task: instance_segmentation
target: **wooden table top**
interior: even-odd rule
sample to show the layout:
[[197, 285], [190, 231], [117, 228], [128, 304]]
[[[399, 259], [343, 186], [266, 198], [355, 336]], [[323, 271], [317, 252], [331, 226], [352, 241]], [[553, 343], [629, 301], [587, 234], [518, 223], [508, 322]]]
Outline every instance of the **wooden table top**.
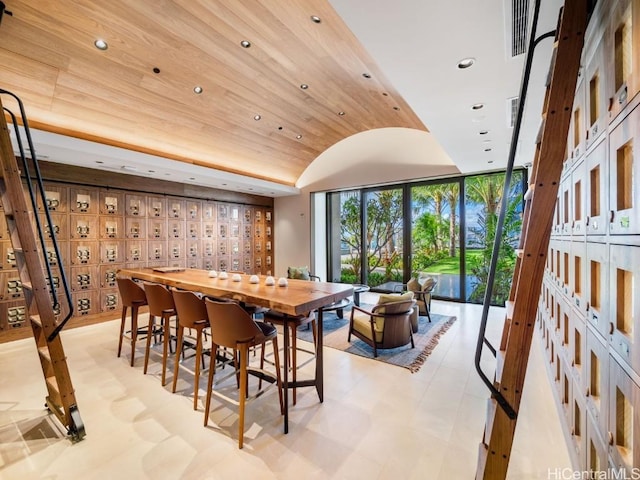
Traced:
[[177, 288], [199, 292], [207, 295], [231, 299], [264, 307], [283, 313], [293, 315], [301, 315], [336, 302], [353, 295], [353, 286], [349, 284], [322, 282], [288, 279], [288, 286], [282, 287], [277, 285], [271, 286], [265, 286], [266, 275], [259, 275], [259, 284], [250, 284], [250, 275], [241, 274], [241, 281], [237, 282], [232, 280], [233, 274], [229, 274], [229, 279], [209, 278], [207, 270], [195, 269], [187, 269], [183, 271], [166, 273], [155, 271], [151, 268], [141, 268], [139, 269], [122, 269], [118, 271], [118, 276], [165, 284]]

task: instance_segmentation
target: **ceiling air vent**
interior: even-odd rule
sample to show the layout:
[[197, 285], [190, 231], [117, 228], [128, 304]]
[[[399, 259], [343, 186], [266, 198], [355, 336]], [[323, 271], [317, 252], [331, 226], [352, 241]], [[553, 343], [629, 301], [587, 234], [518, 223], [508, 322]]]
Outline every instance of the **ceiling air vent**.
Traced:
[[515, 57], [526, 52], [527, 44], [528, 21], [529, 13], [529, 0], [511, 0], [511, 56]]
[[519, 97], [514, 97], [507, 99], [507, 122], [509, 128], [513, 128], [515, 125], [519, 101]]

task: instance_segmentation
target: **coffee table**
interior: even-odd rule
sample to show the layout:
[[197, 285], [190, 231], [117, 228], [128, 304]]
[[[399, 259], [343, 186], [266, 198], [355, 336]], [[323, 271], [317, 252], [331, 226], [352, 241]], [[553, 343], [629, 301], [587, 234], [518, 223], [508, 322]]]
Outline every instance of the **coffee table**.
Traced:
[[344, 308], [345, 308], [351, 305], [351, 301], [347, 298], [345, 298], [324, 307], [323, 306], [323, 311], [336, 311], [337, 318], [344, 319]]
[[353, 284], [353, 293], [354, 303], [356, 306], [360, 306], [360, 294], [366, 292], [370, 290], [370, 286], [363, 284]]

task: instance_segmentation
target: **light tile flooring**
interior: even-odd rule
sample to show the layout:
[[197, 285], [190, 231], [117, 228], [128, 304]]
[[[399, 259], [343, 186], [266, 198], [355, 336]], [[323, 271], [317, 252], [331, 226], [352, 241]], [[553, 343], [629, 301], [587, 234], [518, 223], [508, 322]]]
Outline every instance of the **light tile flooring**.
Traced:
[[[191, 384], [186, 381], [188, 374], [181, 371], [178, 394], [171, 394], [170, 385], [160, 387], [158, 358], [152, 358], [153, 371], [143, 376], [140, 352], [133, 368], [129, 367], [128, 348], [122, 358], [116, 358], [118, 320], [62, 333], [78, 403], [88, 436], [75, 445], [55, 431], [43, 408], [45, 389], [32, 339], [0, 345], [0, 477], [4, 479], [104, 479], [113, 478], [194, 479], [261, 478], [296, 479], [474, 479], [478, 446], [482, 438], [488, 394], [475, 372], [473, 360], [481, 306], [434, 301], [433, 311], [459, 317], [418, 373], [412, 375], [408, 370], [325, 348], [325, 402], [320, 404], [314, 389], [299, 389], [297, 406], [290, 408], [290, 434], [284, 435], [274, 390], [248, 405], [244, 450], [237, 449], [237, 409], [213, 399], [211, 426], [204, 428], [202, 401], [197, 412], [192, 410]], [[571, 466], [547, 376], [539, 340], [534, 342], [509, 474], [510, 479], [548, 479], [547, 469]], [[503, 309], [491, 309], [490, 337], [498, 339], [504, 314]]]

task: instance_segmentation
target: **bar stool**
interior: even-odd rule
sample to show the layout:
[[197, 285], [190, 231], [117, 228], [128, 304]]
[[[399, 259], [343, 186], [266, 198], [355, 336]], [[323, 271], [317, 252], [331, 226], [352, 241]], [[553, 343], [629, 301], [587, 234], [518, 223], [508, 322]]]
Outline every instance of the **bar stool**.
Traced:
[[[161, 383], [163, 387], [166, 382], [166, 367], [169, 350], [169, 345], [171, 337], [170, 326], [170, 321], [172, 317], [177, 316], [176, 308], [171, 291], [164, 286], [159, 284], [144, 282], [144, 287], [149, 307], [149, 319], [148, 328], [150, 332], [154, 329], [156, 317], [160, 318], [163, 339], [162, 372]], [[148, 373], [147, 372], [150, 348], [151, 335], [147, 335], [144, 369], [144, 374]]]
[[117, 283], [120, 295], [122, 306], [122, 311], [118, 349], [117, 356], [120, 358], [123, 340], [126, 336], [125, 332], [125, 328], [127, 309], [131, 307], [131, 328], [130, 332], [131, 352], [130, 366], [134, 366], [135, 350], [135, 345], [138, 339], [138, 333], [149, 333], [144, 329], [139, 329], [137, 324], [139, 307], [147, 305], [147, 301], [144, 289], [134, 281], [128, 278], [117, 278]]
[[176, 392], [180, 364], [179, 360], [183, 349], [184, 335], [185, 328], [196, 330], [196, 346], [195, 361], [194, 384], [194, 395], [193, 406], [195, 411], [197, 409], [200, 369], [200, 365], [203, 360], [203, 343], [204, 329], [209, 327], [209, 323], [207, 311], [204, 300], [200, 298], [194, 293], [190, 291], [172, 290], [173, 297], [178, 318], [176, 354], [175, 353], [174, 374], [172, 392]]
[[[317, 326], [314, 312], [311, 312], [307, 315], [293, 316], [289, 316], [287, 320], [291, 339], [290, 343], [291, 353], [291, 361], [292, 381], [295, 382], [297, 369], [304, 365], [297, 366], [297, 352], [298, 350], [315, 355], [317, 340]], [[311, 324], [313, 338], [314, 352], [302, 348], [298, 348], [297, 343], [297, 328]], [[269, 311], [264, 314], [264, 322], [274, 325], [284, 326], [284, 315], [273, 311]], [[296, 405], [296, 389], [294, 386], [292, 394], [292, 404]]]
[[[239, 448], [243, 448], [245, 405], [248, 396], [248, 371], [256, 372], [260, 378], [276, 384], [278, 389], [280, 409], [281, 414], [284, 413], [279, 355], [277, 341], [277, 330], [272, 326], [266, 324], [258, 325], [245, 310], [235, 303], [213, 301], [207, 298], [205, 302], [211, 328], [212, 350], [212, 358], [216, 358], [218, 347], [225, 347], [233, 349], [238, 352], [239, 362], [235, 367], [239, 368], [240, 390], [238, 397], [239, 413], [239, 431], [238, 444]], [[272, 342], [274, 352], [275, 368], [275, 376], [261, 369], [257, 370], [249, 367], [249, 348], [260, 345], [264, 349], [267, 341]], [[204, 420], [204, 427], [208, 424], [211, 397], [213, 393], [235, 403], [235, 401], [213, 390], [215, 369], [215, 361], [210, 366], [208, 381]], [[256, 398], [264, 393], [263, 388], [250, 398]]]

